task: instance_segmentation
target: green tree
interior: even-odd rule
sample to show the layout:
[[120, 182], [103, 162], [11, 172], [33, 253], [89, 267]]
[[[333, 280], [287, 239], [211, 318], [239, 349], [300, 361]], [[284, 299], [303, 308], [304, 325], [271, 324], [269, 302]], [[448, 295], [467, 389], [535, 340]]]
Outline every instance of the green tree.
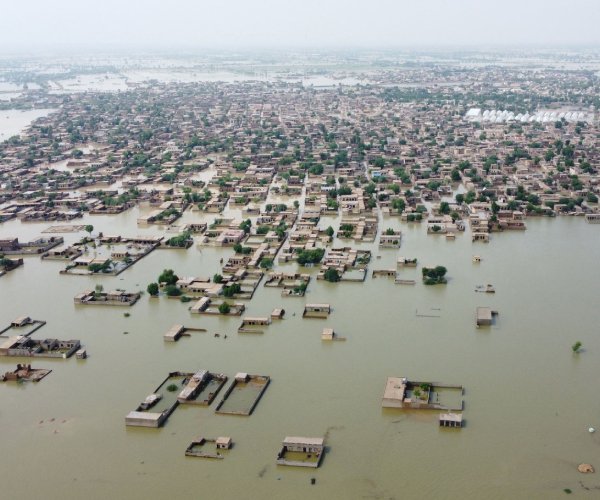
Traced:
[[571, 346], [572, 350], [574, 353], [578, 353], [583, 345], [582, 342], [578, 341]]
[[303, 265], [311, 263], [317, 263], [321, 261], [324, 255], [325, 250], [321, 248], [317, 248], [310, 250], [301, 250], [298, 254], [297, 260], [300, 265]]
[[90, 224], [86, 225], [85, 224], [84, 230], [90, 234], [90, 237], [94, 229], [94, 226]]
[[269, 258], [263, 258], [260, 262], [260, 267], [264, 269], [269, 269], [273, 267], [273, 259]]
[[179, 279], [179, 278], [174, 272], [172, 269], [164, 269], [163, 271], [158, 278], [158, 282], [160, 283], [164, 283], [167, 285], [175, 285], [175, 284]]
[[468, 204], [470, 204], [474, 202], [476, 198], [476, 193], [473, 191], [469, 191], [466, 195], [464, 199], [464, 201]]
[[396, 210], [400, 213], [401, 213], [405, 210], [406, 204], [404, 200], [400, 198], [395, 198], [397, 199], [392, 200], [392, 208]]
[[221, 303], [218, 308], [220, 314], [227, 314], [229, 313], [231, 309], [229, 304], [226, 302]]
[[182, 295], [182, 291], [175, 285], [167, 285], [165, 288], [165, 292], [167, 296], [173, 297], [176, 296], [180, 296]]
[[241, 223], [239, 227], [241, 229], [247, 234], [250, 232], [250, 229], [252, 225], [252, 223], [250, 219], [247, 219]]
[[338, 271], [334, 268], [329, 268], [325, 271], [324, 275], [324, 279], [329, 282], [336, 282], [340, 281], [341, 277]]
[[147, 287], [147, 292], [152, 296], [157, 296], [159, 292], [159, 286], [157, 283], [153, 282], [154, 283], [150, 283]]
[[229, 298], [233, 297], [236, 293], [240, 293], [241, 291], [241, 287], [238, 283], [234, 283], [232, 284], [224, 287], [223, 292], [224, 296]]

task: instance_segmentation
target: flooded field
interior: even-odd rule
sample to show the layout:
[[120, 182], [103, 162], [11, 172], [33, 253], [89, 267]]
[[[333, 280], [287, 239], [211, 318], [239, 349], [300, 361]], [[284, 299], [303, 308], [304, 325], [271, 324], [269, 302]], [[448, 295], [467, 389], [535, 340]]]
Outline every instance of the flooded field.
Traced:
[[3, 141], [15, 135], [18, 135], [36, 119], [42, 117], [49, 115], [54, 110], [48, 109], [26, 110], [28, 111], [16, 110], [0, 110], [0, 141]]

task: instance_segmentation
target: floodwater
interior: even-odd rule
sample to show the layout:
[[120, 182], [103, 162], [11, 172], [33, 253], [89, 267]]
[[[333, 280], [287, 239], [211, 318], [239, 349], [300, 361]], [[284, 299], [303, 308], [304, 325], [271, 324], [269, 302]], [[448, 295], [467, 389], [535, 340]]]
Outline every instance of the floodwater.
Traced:
[[[267, 316], [275, 307], [285, 307], [285, 319], [265, 327], [262, 335], [237, 334], [240, 317], [221, 318], [190, 315], [187, 303], [144, 295], [134, 307], [74, 307], [73, 296], [100, 283], [106, 289], [143, 290], [166, 266], [181, 276], [212, 276], [233, 251], [194, 246], [187, 250], [156, 250], [116, 278], [58, 275], [65, 264], [27, 256], [24, 266], [0, 278], [0, 327], [23, 314], [48, 321], [33, 337], [79, 338], [89, 351], [88, 360], [33, 360], [33, 367], [54, 370], [38, 384], [0, 383], [0, 434], [2, 442], [3, 498], [120, 499], [176, 498], [247, 499], [363, 498], [536, 499], [564, 498], [566, 487], [582, 498], [598, 498], [598, 474], [582, 475], [575, 468], [584, 461], [600, 467], [600, 433], [588, 434], [589, 426], [600, 428], [600, 403], [595, 385], [600, 378], [600, 310], [598, 300], [600, 226], [587, 224], [582, 218], [528, 219], [528, 231], [494, 234], [490, 244], [473, 244], [468, 230], [453, 241], [426, 234], [426, 226], [384, 218], [379, 229], [402, 228], [402, 249], [377, 249], [377, 243], [360, 245], [374, 251], [370, 269], [394, 268], [398, 255], [418, 258], [419, 264], [447, 266], [449, 284], [429, 287], [420, 284], [420, 269], [403, 269], [403, 278], [418, 280], [415, 286], [394, 285], [393, 279], [368, 277], [364, 283], [310, 283], [305, 298], [282, 298], [278, 289], [261, 286], [246, 307], [249, 316]], [[162, 429], [125, 428], [125, 417], [172, 371], [196, 372], [200, 368], [233, 376], [238, 372], [270, 376], [273, 380], [250, 417], [214, 414], [225, 388], [209, 407], [181, 404]], [[381, 409], [381, 398], [388, 375], [465, 386], [465, 429], [439, 429], [436, 412]], [[276, 455], [285, 436], [325, 436], [328, 448], [320, 469], [305, 469], [275, 466]], [[122, 235], [164, 234], [164, 227], [137, 228], [137, 208], [116, 216], [89, 216], [73, 223], [94, 225], [95, 231]], [[232, 436], [235, 445], [224, 461], [199, 460], [183, 456], [188, 443], [198, 437]], [[39, 236], [50, 224], [12, 221], [0, 225], [0, 238], [15, 234], [24, 240]], [[329, 319], [301, 319], [305, 302], [329, 302], [333, 309]], [[500, 312], [496, 326], [475, 329], [475, 307], [487, 305]], [[162, 335], [175, 323], [208, 330], [165, 344]], [[332, 327], [346, 342], [321, 342], [322, 328]], [[0, 358], [0, 370], [8, 371], [27, 359]], [[181, 222], [214, 219], [214, 215], [187, 212]], [[494, 284], [496, 294], [474, 293], [476, 285]], [[573, 355], [570, 345], [580, 340], [585, 351]], [[81, 238], [85, 233], [63, 234], [68, 243]], [[322, 227], [340, 224], [334, 217], [321, 220]], [[474, 253], [482, 256], [481, 264], [472, 263]], [[279, 267], [293, 272], [295, 263]]]
[[126, 81], [121, 75], [109, 74], [91, 74], [89, 75], [79, 75], [74, 78], [53, 81], [49, 82], [50, 89], [49, 93], [54, 94], [90, 92], [92, 91], [99, 92], [111, 92], [124, 91], [129, 89]]
[[0, 110], [0, 141], [3, 141], [15, 135], [19, 135], [22, 132], [34, 121], [39, 118], [47, 116], [55, 110], [49, 109], [17, 110], [12, 109], [10, 110]]
[[244, 72], [215, 71], [211, 72], [184, 70], [176, 71], [172, 69], [164, 70], [144, 70], [128, 71], [123, 73], [129, 82], [139, 84], [152, 80], [156, 80], [164, 83], [177, 82], [191, 83], [196, 82], [225, 82], [230, 83], [248, 81], [281, 81], [291, 83], [301, 83], [305, 86], [328, 87], [340, 85], [356, 85], [364, 82], [360, 79], [349, 77], [339, 78], [323, 75], [291, 75], [287, 73], [279, 72], [250, 71]]

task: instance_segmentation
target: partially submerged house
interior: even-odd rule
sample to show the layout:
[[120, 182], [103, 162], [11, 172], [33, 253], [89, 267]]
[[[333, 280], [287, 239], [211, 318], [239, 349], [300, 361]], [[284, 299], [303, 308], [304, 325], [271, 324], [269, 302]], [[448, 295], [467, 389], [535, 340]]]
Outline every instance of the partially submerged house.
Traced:
[[327, 318], [331, 312], [331, 308], [329, 304], [321, 303], [323, 304], [318, 304], [306, 304], [303, 313], [303, 318]]
[[[419, 381], [410, 381], [404, 377], [388, 377], [386, 383], [382, 400], [382, 407], [387, 408], [416, 409], [428, 409], [452, 411], [462, 411], [463, 407], [463, 401], [462, 397], [464, 390], [461, 385], [453, 385]], [[447, 397], [447, 401], [443, 400]]]
[[324, 443], [324, 438], [318, 437], [287, 437], [282, 441], [282, 446], [277, 456], [276, 463], [279, 465], [317, 468], [320, 464], [325, 450]]

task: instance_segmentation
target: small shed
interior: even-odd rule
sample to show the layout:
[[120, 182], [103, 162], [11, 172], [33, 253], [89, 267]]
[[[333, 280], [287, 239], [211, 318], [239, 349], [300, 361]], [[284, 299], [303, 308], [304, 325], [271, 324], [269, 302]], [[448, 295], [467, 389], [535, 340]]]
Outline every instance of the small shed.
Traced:
[[185, 331], [185, 327], [184, 326], [179, 324], [175, 324], [163, 335], [164, 341], [170, 342], [174, 342], [177, 341], [184, 332]]
[[439, 426], [442, 427], [458, 428], [462, 428], [463, 422], [463, 418], [462, 414], [449, 413], [439, 414]]
[[230, 437], [218, 437], [215, 442], [216, 442], [216, 448], [219, 449], [230, 449], [232, 445], [232, 438]]
[[476, 323], [477, 327], [482, 326], [489, 326], [492, 324], [492, 320], [494, 312], [490, 307], [477, 307], [476, 312]]
[[335, 336], [335, 333], [333, 329], [331, 328], [325, 328], [322, 330], [321, 339], [322, 340], [333, 340]]
[[31, 318], [28, 316], [20, 316], [11, 322], [11, 326], [14, 327], [21, 327], [26, 325], [32, 322]]
[[283, 319], [283, 318], [285, 314], [285, 310], [281, 308], [274, 308], [271, 314], [271, 318], [274, 319]]

